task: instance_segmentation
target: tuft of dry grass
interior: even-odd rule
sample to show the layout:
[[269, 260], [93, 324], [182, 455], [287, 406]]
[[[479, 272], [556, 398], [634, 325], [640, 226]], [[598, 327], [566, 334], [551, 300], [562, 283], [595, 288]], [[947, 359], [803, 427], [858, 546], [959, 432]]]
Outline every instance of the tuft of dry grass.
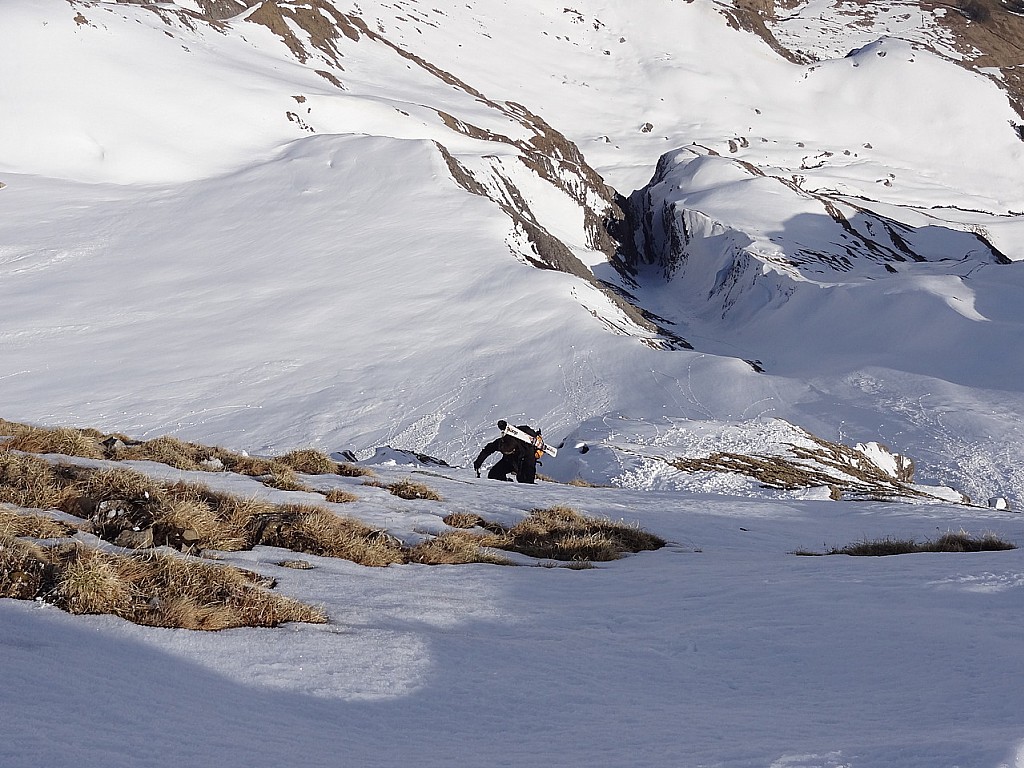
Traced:
[[166, 500], [166, 494], [162, 485], [145, 474], [121, 467], [116, 467], [83, 474], [84, 479], [77, 484], [81, 497], [87, 504], [117, 499], [140, 505], [156, 505]]
[[435, 501], [442, 501], [443, 497], [438, 493], [424, 484], [416, 482], [407, 478], [392, 483], [370, 482], [365, 483], [372, 486], [384, 488], [397, 497], [407, 500], [425, 499]]
[[286, 466], [273, 459], [252, 456], [230, 452], [223, 449], [215, 449], [213, 457], [220, 461], [226, 470], [247, 476], [256, 477], [273, 474], [275, 470], [279, 471]]
[[[919, 542], [913, 539], [900, 539], [892, 537], [860, 541], [838, 548], [833, 548], [824, 553], [828, 555], [840, 555], [877, 557], [919, 553], [951, 552], [956, 553], [990, 551], [1003, 551], [1017, 549], [1016, 545], [990, 533], [976, 537], [964, 531], [947, 532], [934, 541]], [[792, 554], [811, 556], [821, 554], [800, 550]]]
[[556, 562], [548, 561], [537, 563], [538, 567], [549, 568], [549, 569], [560, 568], [571, 570], [590, 570], [597, 567], [590, 561], [578, 561]]
[[218, 631], [247, 625], [238, 611], [230, 604], [204, 604], [194, 597], [186, 595], [178, 595], [155, 601], [155, 610], [146, 617], [147, 621], [141, 622], [151, 626], [172, 627], [192, 630], [209, 631]]
[[244, 532], [253, 530], [255, 522], [273, 515], [277, 509], [276, 505], [264, 499], [257, 497], [242, 497], [229, 494], [217, 494], [216, 499], [217, 516], [233, 529], [241, 534], [246, 543], [242, 548], [252, 547], [251, 535]]
[[348, 477], [376, 477], [376, 473], [372, 469], [345, 462], [340, 462], [337, 467], [336, 474]]
[[313, 475], [336, 474], [339, 465], [322, 452], [312, 449], [302, 449], [290, 452], [280, 457], [279, 461], [299, 473]]
[[210, 458], [210, 450], [196, 444], [186, 442], [170, 436], [163, 436], [139, 443], [126, 445], [117, 449], [110, 458], [121, 461], [130, 460], [142, 460], [163, 463], [181, 470], [192, 471], [200, 469], [201, 462]]
[[112, 614], [124, 616], [132, 609], [133, 593], [130, 581], [126, 580], [119, 571], [116, 558], [93, 548], [77, 545], [56, 550], [58, 571], [55, 586], [49, 597], [54, 604], [70, 613], [79, 614]]
[[473, 534], [463, 530], [454, 530], [440, 534], [411, 548], [409, 552], [409, 562], [431, 565], [452, 565], [474, 563], [486, 563], [502, 565], [513, 565], [509, 559], [489, 551], [485, 547], [497, 547], [502, 541], [501, 537], [493, 535], [483, 535]]
[[[509, 529], [471, 513], [452, 513], [442, 519], [446, 524], [459, 530], [448, 532], [436, 538], [520, 553], [534, 558], [579, 563], [581, 568], [594, 561], [608, 561], [620, 558], [623, 553], [657, 549], [665, 545], [664, 540], [637, 527], [618, 522], [586, 516], [567, 506], [557, 506], [549, 508], [533, 510], [530, 515]], [[467, 529], [477, 527], [484, 528], [488, 534], [472, 534]], [[442, 553], [452, 546], [446, 541], [436, 545]], [[422, 558], [414, 547], [413, 558], [415, 562], [430, 562]]]
[[445, 516], [442, 520], [445, 524], [453, 528], [462, 529], [470, 529], [476, 527], [481, 527], [484, 522], [484, 518], [477, 514], [464, 512], [454, 512]]
[[304, 505], [287, 505], [259, 522], [259, 527], [254, 533], [254, 543], [278, 547], [320, 556], [342, 558], [367, 566], [384, 566], [405, 562], [406, 554], [400, 543], [384, 531], [374, 529], [355, 519], [339, 516], [327, 509]]
[[664, 540], [635, 526], [609, 520], [585, 516], [573, 509], [563, 505], [549, 508], [533, 510], [528, 517], [508, 530], [510, 542], [502, 548], [539, 558], [573, 561], [607, 561], [617, 559], [624, 553], [658, 549], [666, 545]]
[[131, 566], [135, 568], [134, 584], [146, 599], [146, 609], [139, 613], [138, 622], [156, 626], [171, 626], [204, 630], [214, 630], [243, 626], [272, 627], [288, 622], [326, 623], [326, 617], [321, 610], [270, 592], [265, 586], [265, 580], [253, 573], [222, 564], [213, 564], [172, 555], [153, 553], [134, 557]]
[[[362, 564], [376, 566], [402, 562], [405, 557], [401, 545], [388, 535], [350, 518], [343, 518], [324, 508], [310, 506], [276, 505], [267, 501], [214, 492], [208, 486], [192, 483], [160, 484], [144, 475], [124, 468], [99, 471], [77, 470], [70, 472], [68, 481], [75, 491], [65, 506], [67, 511], [90, 519], [94, 534], [129, 547], [120, 536], [126, 531], [152, 531], [152, 545], [188, 549], [243, 550], [261, 544], [282, 547], [312, 554], [349, 559]], [[352, 499], [347, 495], [336, 498]]]
[[11, 437], [16, 435], [19, 431], [27, 426], [21, 423], [13, 422], [3, 418], [0, 418], [0, 437]]
[[927, 551], [936, 552], [969, 552], [992, 551], [1006, 551], [1016, 549], [1016, 545], [1001, 538], [992, 533], [987, 533], [977, 537], [973, 536], [965, 531], [947, 532], [934, 542], [930, 543]]
[[65, 509], [74, 492], [50, 463], [36, 456], [0, 450], [0, 502], [6, 502], [21, 507], [40, 509]]
[[4, 444], [5, 449], [41, 454], [61, 454], [101, 460], [104, 456], [101, 445], [95, 436], [82, 430], [67, 427], [49, 428], [26, 425], [14, 425], [12, 438]]
[[234, 510], [222, 508], [226, 498], [211, 493], [204, 486], [188, 485], [176, 485], [170, 489], [170, 498], [154, 519], [154, 540], [182, 549], [188, 547], [226, 551], [235, 551], [248, 548], [244, 532], [246, 519], [236, 519]]
[[37, 544], [0, 533], [0, 598], [33, 599], [44, 592], [52, 580], [52, 568], [45, 549]]
[[162, 553], [115, 555], [79, 544], [45, 548], [14, 539], [0, 537], [0, 596], [24, 599], [43, 599], [71, 613], [80, 614], [112, 614], [139, 624], [211, 631], [241, 626], [274, 627], [286, 622], [324, 623], [328, 620], [320, 609], [270, 592], [258, 575], [222, 564], [214, 564]]
[[70, 524], [40, 515], [0, 506], [0, 537], [29, 537], [39, 539], [64, 538], [73, 534], [77, 529]]
[[[592, 563], [619, 559], [623, 553], [657, 549], [665, 545], [664, 540], [637, 527], [618, 522], [586, 516], [566, 505], [533, 510], [530, 515], [509, 529], [471, 513], [460, 512], [448, 514], [442, 521], [456, 530], [449, 531], [410, 549], [411, 562], [434, 564], [485, 562], [511, 563], [507, 559], [486, 550], [493, 549], [515, 552], [536, 558], [576, 564], [581, 569], [592, 567]], [[470, 528], [484, 528], [488, 533], [472, 533]]]
[[374, 476], [373, 470], [346, 463], [335, 462], [323, 453], [314, 449], [298, 449], [277, 458], [255, 457], [221, 448], [202, 445], [167, 436], [137, 442], [122, 434], [107, 435], [95, 429], [45, 428], [0, 419], [0, 435], [7, 438], [0, 441], [0, 450], [15, 450], [27, 453], [56, 453], [95, 459], [105, 459], [117, 461], [153, 461], [186, 471], [228, 471], [263, 479], [268, 486], [283, 490], [309, 490], [294, 474], [337, 474], [350, 477]]
[[356, 495], [340, 488], [334, 488], [325, 492], [325, 500], [331, 503], [350, 503], [358, 501], [359, 497]]
[[275, 466], [271, 474], [266, 476], [261, 477], [262, 482], [269, 487], [284, 491], [297, 491], [314, 492], [312, 488], [301, 481], [295, 471], [289, 467], [282, 465]]

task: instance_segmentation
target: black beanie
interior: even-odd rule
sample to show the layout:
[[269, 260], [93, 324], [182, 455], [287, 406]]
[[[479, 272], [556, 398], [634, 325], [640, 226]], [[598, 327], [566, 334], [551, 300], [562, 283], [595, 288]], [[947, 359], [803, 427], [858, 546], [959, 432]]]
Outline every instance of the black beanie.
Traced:
[[507, 422], [504, 420], [499, 420], [497, 423], [497, 428], [498, 426], [499, 430], [503, 431], [505, 430], [507, 426]]

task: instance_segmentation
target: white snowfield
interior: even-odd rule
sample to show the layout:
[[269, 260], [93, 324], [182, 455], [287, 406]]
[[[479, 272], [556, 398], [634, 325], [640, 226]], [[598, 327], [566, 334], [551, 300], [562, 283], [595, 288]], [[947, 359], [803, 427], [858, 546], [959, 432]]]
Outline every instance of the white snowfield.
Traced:
[[[708, 0], [452, 2], [448, 0], [264, 2], [215, 22], [199, 16], [209, 4], [3, 0], [0, 24], [0, 418], [185, 439], [268, 455], [302, 447], [354, 452], [387, 479], [414, 476], [436, 486], [445, 502], [400, 502], [379, 489], [352, 488], [362, 499], [342, 509], [409, 540], [442, 530], [445, 513], [468, 510], [508, 522], [554, 502], [641, 525], [672, 544], [589, 571], [488, 566], [367, 568], [320, 558], [311, 572], [277, 568], [282, 552], [264, 549], [227, 558], [278, 578], [280, 592], [325, 605], [332, 624], [203, 634], [142, 628], [108, 617], [73, 617], [46, 606], [0, 600], [2, 767], [195, 765], [658, 766], [753, 768], [1024, 768], [1024, 701], [1019, 678], [1024, 575], [1021, 551], [867, 559], [793, 556], [865, 539], [993, 532], [1020, 544], [1024, 498], [1024, 145], [1015, 128], [1022, 120], [994, 81], [949, 61], [960, 56], [934, 13], [905, 3], [863, 7], [864, 23], [850, 23], [850, 6], [815, 0], [783, 11], [769, 24], [780, 44], [818, 57], [805, 65], [786, 60]], [[670, 462], [725, 451], [778, 457], [811, 434], [852, 447], [892, 472], [908, 456], [927, 501], [830, 501], [827, 487], [780, 492], [736, 474], [682, 472]], [[477, 479], [469, 466], [500, 420], [537, 426], [559, 451], [540, 471], [561, 482], [524, 486]], [[601, 249], [600, 216], [616, 192], [628, 210], [637, 263], [616, 270]], [[421, 467], [400, 451], [427, 453], [452, 465]], [[612, 298], [607, 285], [628, 293], [646, 321]], [[257, 494], [262, 486], [225, 475], [216, 481]]]

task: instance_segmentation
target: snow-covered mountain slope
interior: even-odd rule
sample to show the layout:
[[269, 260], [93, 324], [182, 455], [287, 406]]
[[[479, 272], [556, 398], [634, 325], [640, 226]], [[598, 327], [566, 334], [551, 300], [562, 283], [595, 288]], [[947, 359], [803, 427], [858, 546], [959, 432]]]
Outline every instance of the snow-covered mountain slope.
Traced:
[[[1024, 696], [1014, 670], [1019, 653], [1023, 550], [868, 557], [795, 557], [879, 537], [935, 539], [944, 531], [990, 532], [1019, 543], [1020, 515], [948, 505], [742, 498], [718, 488], [705, 493], [509, 484], [475, 478], [471, 470], [393, 463], [375, 466], [381, 484], [412, 478], [438, 492], [443, 501], [401, 499], [356, 477], [302, 476], [315, 489], [341, 488], [360, 498], [331, 507], [412, 542], [446, 529], [446, 515], [473, 513], [511, 525], [532, 509], [561, 504], [642, 527], [671, 541], [669, 546], [584, 570], [486, 565], [365, 567], [345, 560], [301, 554], [310, 569], [280, 567], [298, 554], [271, 546], [218, 556], [277, 583], [276, 593], [323, 606], [330, 624], [202, 632], [139, 626], [108, 615], [72, 616], [43, 601], [0, 600], [0, 646], [5, 654], [0, 761], [6, 768], [67, 765], [95, 768], [205, 764], [242, 768], [303, 764], [364, 766], [545, 765], [592, 767], [858, 768], [1019, 767], [1024, 756], [1020, 717]], [[199, 482], [248, 498], [310, 504], [317, 493], [276, 491], [233, 473], [181, 472], [150, 462], [133, 466], [169, 481]], [[749, 448], [752, 444], [735, 432], [725, 435], [727, 448]], [[77, 534], [82, 543], [96, 546], [95, 536]]]
[[[59, 766], [502, 765], [865, 768], [1024, 767], [1018, 668], [1023, 551], [908, 555], [894, 558], [795, 557], [877, 537], [927, 539], [962, 529], [1022, 543], [1024, 416], [1024, 209], [1020, 0], [935, 3], [829, 1], [531, 0], [181, 0], [161, 3], [3, 0], [0, 24], [0, 419], [188, 439], [262, 455], [306, 446], [357, 453], [385, 484], [410, 478], [428, 482], [443, 500], [404, 500], [354, 477], [303, 476], [312, 489], [342, 489], [359, 498], [329, 507], [412, 543], [446, 530], [448, 514], [482, 514], [508, 525], [552, 504], [638, 525], [670, 541], [669, 546], [592, 569], [404, 565], [377, 569], [310, 555], [308, 571], [278, 566], [291, 553], [271, 547], [214, 555], [277, 581], [279, 593], [322, 605], [331, 623], [201, 634], [129, 625], [111, 616], [69, 616], [42, 601], [0, 600], [0, 644], [4, 657], [0, 766]], [[505, 484], [478, 478], [468, 466], [501, 419], [536, 425], [561, 449], [540, 470], [561, 483]], [[251, 478], [136, 461], [134, 469], [284, 503], [327, 504], [317, 492], [272, 490]], [[429, 453], [454, 466], [418, 464], [406, 451]]]
[[1020, 390], [1021, 143], [1012, 104], [995, 79], [967, 68], [962, 39], [938, 12], [857, 6], [863, 23], [848, 25], [848, 6], [815, 3], [785, 9], [647, 0], [626, 6], [593, 0], [566, 7], [546, 3], [192, 2], [154, 4], [10, 0], [0, 10], [4, 81], [0, 130], [0, 245], [3, 366], [0, 389], [10, 419], [100, 426], [141, 436], [168, 433], [260, 451], [308, 444], [369, 454], [384, 443], [467, 462], [501, 416], [538, 423], [555, 440], [611, 413], [658, 424], [665, 417], [726, 421], [781, 417], [827, 438], [859, 443], [878, 439], [915, 458], [925, 481], [954, 485], [973, 497], [1024, 494], [1015, 465], [1024, 400]]

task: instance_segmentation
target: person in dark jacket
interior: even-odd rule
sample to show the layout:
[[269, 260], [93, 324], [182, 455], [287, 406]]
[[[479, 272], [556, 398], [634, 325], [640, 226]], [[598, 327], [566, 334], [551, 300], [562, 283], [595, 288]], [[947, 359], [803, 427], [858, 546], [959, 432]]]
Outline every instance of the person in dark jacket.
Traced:
[[[517, 481], [523, 483], [534, 483], [536, 474], [537, 457], [535, 448], [515, 437], [503, 433], [508, 423], [503, 420], [497, 422], [497, 426], [502, 432], [501, 436], [485, 445], [473, 463], [478, 477], [484, 461], [493, 453], [500, 452], [502, 456], [490, 469], [487, 475], [489, 479], [508, 481], [509, 473], [515, 473]], [[530, 426], [522, 425], [518, 428], [534, 437], [539, 433]]]

